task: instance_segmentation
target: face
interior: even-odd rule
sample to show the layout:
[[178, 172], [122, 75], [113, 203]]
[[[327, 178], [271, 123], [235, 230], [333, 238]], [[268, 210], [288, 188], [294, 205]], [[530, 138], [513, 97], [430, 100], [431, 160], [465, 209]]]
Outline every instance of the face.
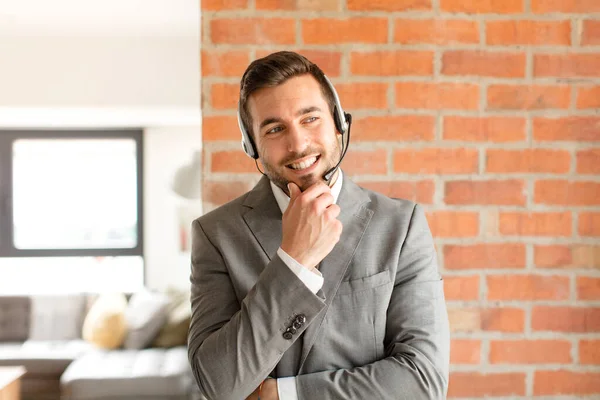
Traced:
[[291, 78], [279, 86], [257, 90], [249, 97], [248, 106], [252, 118], [254, 138], [261, 162], [268, 178], [287, 193], [287, 182], [295, 182], [303, 191], [318, 181], [323, 181], [323, 175], [338, 163], [341, 153], [341, 148], [332, 115], [318, 83], [310, 74]]

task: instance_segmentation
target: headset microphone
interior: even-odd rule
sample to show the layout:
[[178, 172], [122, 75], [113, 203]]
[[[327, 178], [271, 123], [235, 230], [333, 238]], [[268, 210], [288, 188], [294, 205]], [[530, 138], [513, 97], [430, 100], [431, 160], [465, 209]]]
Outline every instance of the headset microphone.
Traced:
[[352, 116], [348, 113], [344, 113], [346, 123], [347, 139], [344, 146], [344, 136], [342, 132], [342, 153], [340, 158], [337, 164], [323, 175], [323, 178], [326, 182], [329, 185], [332, 178], [342, 162], [349, 146], [350, 138], [350, 131], [352, 120]]

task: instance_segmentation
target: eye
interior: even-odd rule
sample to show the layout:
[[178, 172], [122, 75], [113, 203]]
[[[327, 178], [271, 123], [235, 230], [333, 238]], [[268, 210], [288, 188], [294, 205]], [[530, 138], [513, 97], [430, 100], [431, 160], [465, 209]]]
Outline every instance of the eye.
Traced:
[[277, 127], [272, 128], [269, 130], [265, 132], [265, 135], [276, 133], [280, 132], [284, 128], [280, 126], [275, 126]]
[[313, 117], [309, 117], [303, 121], [305, 122], [303, 123], [311, 123], [317, 120], [319, 118], [317, 117], [311, 116]]

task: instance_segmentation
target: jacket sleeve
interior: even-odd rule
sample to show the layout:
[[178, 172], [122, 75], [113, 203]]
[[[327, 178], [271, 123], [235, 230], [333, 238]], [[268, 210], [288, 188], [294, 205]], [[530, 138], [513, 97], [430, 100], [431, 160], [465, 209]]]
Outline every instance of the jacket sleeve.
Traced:
[[449, 369], [449, 326], [442, 281], [439, 274], [433, 240], [424, 214], [420, 206], [415, 206], [404, 243], [401, 250], [393, 290], [387, 312], [385, 343], [385, 358], [369, 364], [351, 369], [343, 369], [305, 374], [296, 377], [299, 399], [365, 399], [369, 398], [410, 400], [419, 399], [446, 399]]
[[[275, 367], [284, 353], [294, 342], [324, 307], [323, 300], [311, 292], [301, 280], [276, 255], [265, 267], [254, 286], [240, 303], [237, 297], [224, 258], [202, 228], [200, 221], [195, 220], [192, 227], [191, 294], [192, 317], [188, 337], [188, 354], [193, 373], [203, 396], [208, 399], [237, 400], [247, 398]], [[300, 313], [307, 319], [290, 340], [282, 335]]]

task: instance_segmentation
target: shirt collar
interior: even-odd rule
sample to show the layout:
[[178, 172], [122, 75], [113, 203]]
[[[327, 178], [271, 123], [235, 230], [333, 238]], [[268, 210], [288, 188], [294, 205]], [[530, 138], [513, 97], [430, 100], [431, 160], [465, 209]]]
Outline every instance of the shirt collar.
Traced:
[[[277, 186], [271, 181], [270, 184], [274, 195], [282, 214], [285, 212], [289, 204], [290, 199], [286, 193], [282, 189]], [[337, 203], [338, 198], [341, 191], [343, 178], [343, 174], [341, 169], [338, 169], [339, 172], [335, 182], [331, 189], [331, 193], [334, 198], [334, 203]]]

